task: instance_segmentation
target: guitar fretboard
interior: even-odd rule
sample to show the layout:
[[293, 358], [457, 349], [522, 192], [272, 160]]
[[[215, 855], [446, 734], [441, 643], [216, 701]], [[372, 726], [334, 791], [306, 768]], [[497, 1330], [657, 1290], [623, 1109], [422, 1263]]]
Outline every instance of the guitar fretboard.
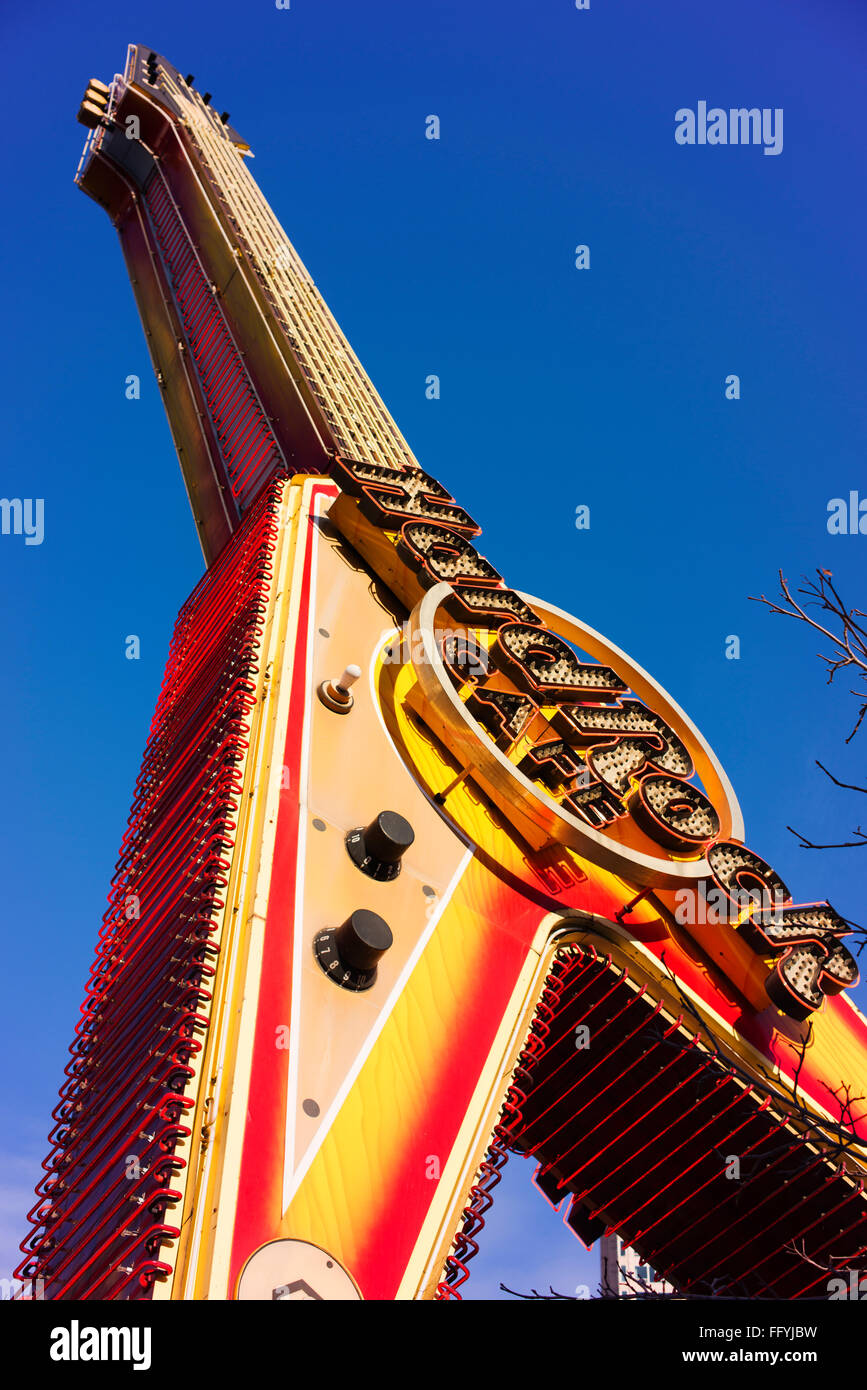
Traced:
[[273, 326], [287, 337], [293, 355], [321, 407], [339, 450], [345, 455], [396, 468], [419, 468], [418, 462], [320, 294], [314, 282], [249, 171], [245, 159], [214, 112], [193, 89], [177, 82], [165, 68], [160, 68], [160, 82], [183, 113], [183, 123], [210, 187], [221, 203], [243, 251], [273, 299], [279, 317], [288, 327], [284, 330], [279, 321]]

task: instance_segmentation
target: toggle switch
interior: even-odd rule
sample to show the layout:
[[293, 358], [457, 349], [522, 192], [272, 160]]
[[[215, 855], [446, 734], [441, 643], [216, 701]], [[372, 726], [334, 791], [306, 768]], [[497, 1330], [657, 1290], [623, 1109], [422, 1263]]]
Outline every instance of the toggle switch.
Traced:
[[377, 914], [366, 909], [357, 909], [337, 928], [328, 928], [318, 933], [314, 940], [314, 949], [319, 965], [332, 980], [343, 988], [358, 991], [367, 989], [375, 982], [378, 962], [393, 943], [393, 936], [387, 923]]
[[396, 878], [400, 871], [402, 856], [414, 842], [414, 833], [408, 821], [396, 812], [387, 810], [379, 813], [372, 823], [364, 828], [352, 830], [346, 837], [345, 843], [350, 856], [359, 869], [373, 879], [387, 882]]
[[354, 704], [354, 698], [351, 693], [351, 687], [362, 675], [360, 667], [354, 664], [347, 666], [339, 680], [326, 680], [319, 685], [317, 692], [319, 700], [332, 712], [343, 714], [348, 713]]

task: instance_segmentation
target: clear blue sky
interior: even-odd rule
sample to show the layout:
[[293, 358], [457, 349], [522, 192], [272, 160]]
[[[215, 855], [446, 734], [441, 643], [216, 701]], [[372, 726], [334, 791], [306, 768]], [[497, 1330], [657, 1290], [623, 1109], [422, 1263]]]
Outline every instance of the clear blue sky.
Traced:
[[[64, 5], [52, 3], [5, 8], [1, 23], [6, 114], [0, 495], [45, 499], [43, 545], [0, 535], [2, 595], [3, 855], [5, 1065], [0, 1082], [0, 1274], [11, 1272], [87, 972], [177, 609], [201, 573], [200, 553], [116, 237], [105, 214], [72, 186], [84, 134], [74, 116], [87, 79], [120, 70], [129, 40], [150, 44], [196, 78], [254, 147], [254, 173], [418, 456], [483, 524], [485, 550], [513, 584], [576, 612], [636, 657], [677, 697], [715, 746], [742, 799], [750, 844], [780, 871], [799, 900], [828, 897], [842, 914], [863, 921], [864, 850], [817, 855], [798, 848], [785, 823], [837, 840], [863, 815], [857, 795], [835, 791], [812, 764], [817, 756], [847, 781], [863, 779], [867, 730], [846, 750], [853, 705], [845, 680], [828, 692], [811, 635], [747, 599], [821, 564], [853, 601], [867, 608], [867, 536], [828, 536], [827, 501], [866, 486], [865, 453], [865, 9], [855, 0], [733, 0], [721, 7], [680, 0], [595, 0], [582, 12], [570, 0], [296, 1], [284, 12], [268, 0]], [[596, 1283], [596, 1264], [528, 1189], [529, 1166], [514, 1159], [467, 1296], [492, 1294], [501, 1277], [519, 1287]], [[784, 150], [677, 145], [674, 112], [703, 100], [710, 106], [784, 108]], [[123, 398], [127, 374], [142, 376], [141, 400]], [[727, 374], [741, 376], [741, 400], [724, 400]], [[424, 399], [427, 374], [441, 376], [441, 400]], [[440, 115], [441, 140], [423, 138], [427, 115]], [[574, 269], [577, 244], [591, 246], [590, 270]], [[575, 530], [577, 505], [591, 506], [590, 531]], [[141, 637], [141, 660], [124, 659], [128, 634]], [[741, 660], [725, 660], [726, 637], [740, 636]]]

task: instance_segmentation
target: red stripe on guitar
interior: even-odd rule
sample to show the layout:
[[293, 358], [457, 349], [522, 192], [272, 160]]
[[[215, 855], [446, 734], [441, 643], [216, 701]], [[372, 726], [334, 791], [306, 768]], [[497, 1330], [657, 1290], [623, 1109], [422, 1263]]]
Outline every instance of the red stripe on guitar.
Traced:
[[[290, 1023], [296, 882], [297, 878], [300, 768], [306, 709], [312, 693], [307, 687], [307, 654], [311, 611], [310, 598], [313, 545], [305, 539], [305, 556], [294, 648], [296, 656], [293, 672], [283, 765], [290, 770], [289, 787], [281, 791], [267, 911], [250, 1084], [230, 1266], [229, 1297], [233, 1294], [244, 1263], [258, 1247], [274, 1236], [281, 1218], [289, 1051], [276, 1048], [277, 1028]], [[336, 497], [338, 489], [325, 483], [312, 489], [310, 513], [318, 496]]]

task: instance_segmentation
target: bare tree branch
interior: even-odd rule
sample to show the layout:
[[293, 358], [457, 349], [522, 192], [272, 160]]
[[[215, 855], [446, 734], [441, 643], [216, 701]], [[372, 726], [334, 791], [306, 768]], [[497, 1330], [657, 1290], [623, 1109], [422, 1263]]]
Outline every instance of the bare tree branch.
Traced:
[[[849, 691], [859, 702], [857, 718], [845, 741], [847, 745], [856, 737], [867, 714], [867, 628], [860, 620], [867, 617], [863, 610], [848, 607], [834, 584], [830, 570], [817, 568], [815, 579], [802, 576], [802, 584], [795, 592], [805, 600], [799, 603], [782, 571], [778, 571], [780, 590], [779, 600], [750, 596], [751, 600], [765, 604], [771, 613], [791, 618], [804, 623], [832, 644], [832, 654], [816, 653], [826, 667], [828, 683], [832, 683], [838, 671], [849, 667], [859, 673], [862, 686]], [[867, 833], [859, 826], [852, 832], [853, 838], [842, 842], [816, 843], [789, 825], [788, 830], [799, 839], [801, 848], [818, 850], [861, 847], [867, 843]], [[867, 794], [867, 787], [842, 781], [817, 760], [817, 765], [834, 784], [841, 788]], [[806, 610], [813, 608], [829, 616], [827, 625]]]
[[[678, 978], [667, 962], [663, 951], [660, 958], [667, 975], [677, 993], [683, 1009], [694, 1019], [700, 1030], [701, 1040], [711, 1057], [757, 1091], [768, 1095], [786, 1118], [810, 1132], [809, 1142], [817, 1144], [826, 1158], [835, 1157], [842, 1160], [849, 1151], [861, 1150], [853, 1155], [862, 1166], [865, 1143], [858, 1135], [856, 1128], [858, 1121], [852, 1113], [852, 1107], [865, 1096], [851, 1096], [851, 1087], [842, 1081], [835, 1090], [825, 1083], [825, 1088], [833, 1097], [840, 1114], [839, 1121], [828, 1120], [811, 1110], [798, 1096], [798, 1082], [805, 1052], [809, 1039], [809, 1031], [798, 1049], [799, 1059], [790, 1102], [780, 1088], [781, 1078], [772, 1076], [765, 1067], [761, 1067], [762, 1080], [743, 1068], [732, 1058], [725, 1054], [708, 1021], [704, 1019], [682, 987]], [[685, 1046], [673, 1035], [667, 1039], [660, 1038], [667, 1046], [685, 1050]], [[766, 1162], [769, 1155], [765, 1153], [761, 1161]]]
[[830, 779], [836, 785], [844, 789], [849, 789], [867, 794], [867, 787], [863, 787], [855, 784], [850, 784], [840, 781], [820, 762], [816, 759], [816, 764]]
[[785, 1248], [813, 1267], [830, 1274], [848, 1272], [848, 1262], [862, 1257], [865, 1247], [861, 1246], [858, 1250], [848, 1255], [829, 1255], [829, 1259], [832, 1263], [816, 1261], [807, 1254], [803, 1238], [800, 1242], [790, 1242], [786, 1244]]
[[845, 842], [825, 843], [815, 843], [811, 841], [800, 832], [787, 824], [787, 829], [801, 841], [801, 848], [822, 850], [827, 849], [858, 847], [867, 844], [867, 834], [858, 826], [852, 833], [859, 838]]
[[[839, 669], [852, 666], [860, 670], [862, 680], [867, 681], [867, 629], [856, 619], [865, 616], [859, 609], [849, 609], [833, 584], [829, 570], [816, 569], [817, 581], [803, 576], [803, 585], [795, 591], [807, 599], [803, 605], [796, 600], [782, 571], [778, 571], [782, 602], [776, 602], [765, 597], [750, 596], [751, 601], [764, 603], [772, 613], [800, 620], [831, 642], [836, 654], [832, 656], [817, 653], [826, 666], [830, 684]], [[867, 694], [863, 689], [852, 691], [862, 703], [857, 722], [847, 740], [852, 740], [867, 712]], [[809, 607], [819, 608], [833, 619], [833, 625], [825, 626], [805, 610]]]

